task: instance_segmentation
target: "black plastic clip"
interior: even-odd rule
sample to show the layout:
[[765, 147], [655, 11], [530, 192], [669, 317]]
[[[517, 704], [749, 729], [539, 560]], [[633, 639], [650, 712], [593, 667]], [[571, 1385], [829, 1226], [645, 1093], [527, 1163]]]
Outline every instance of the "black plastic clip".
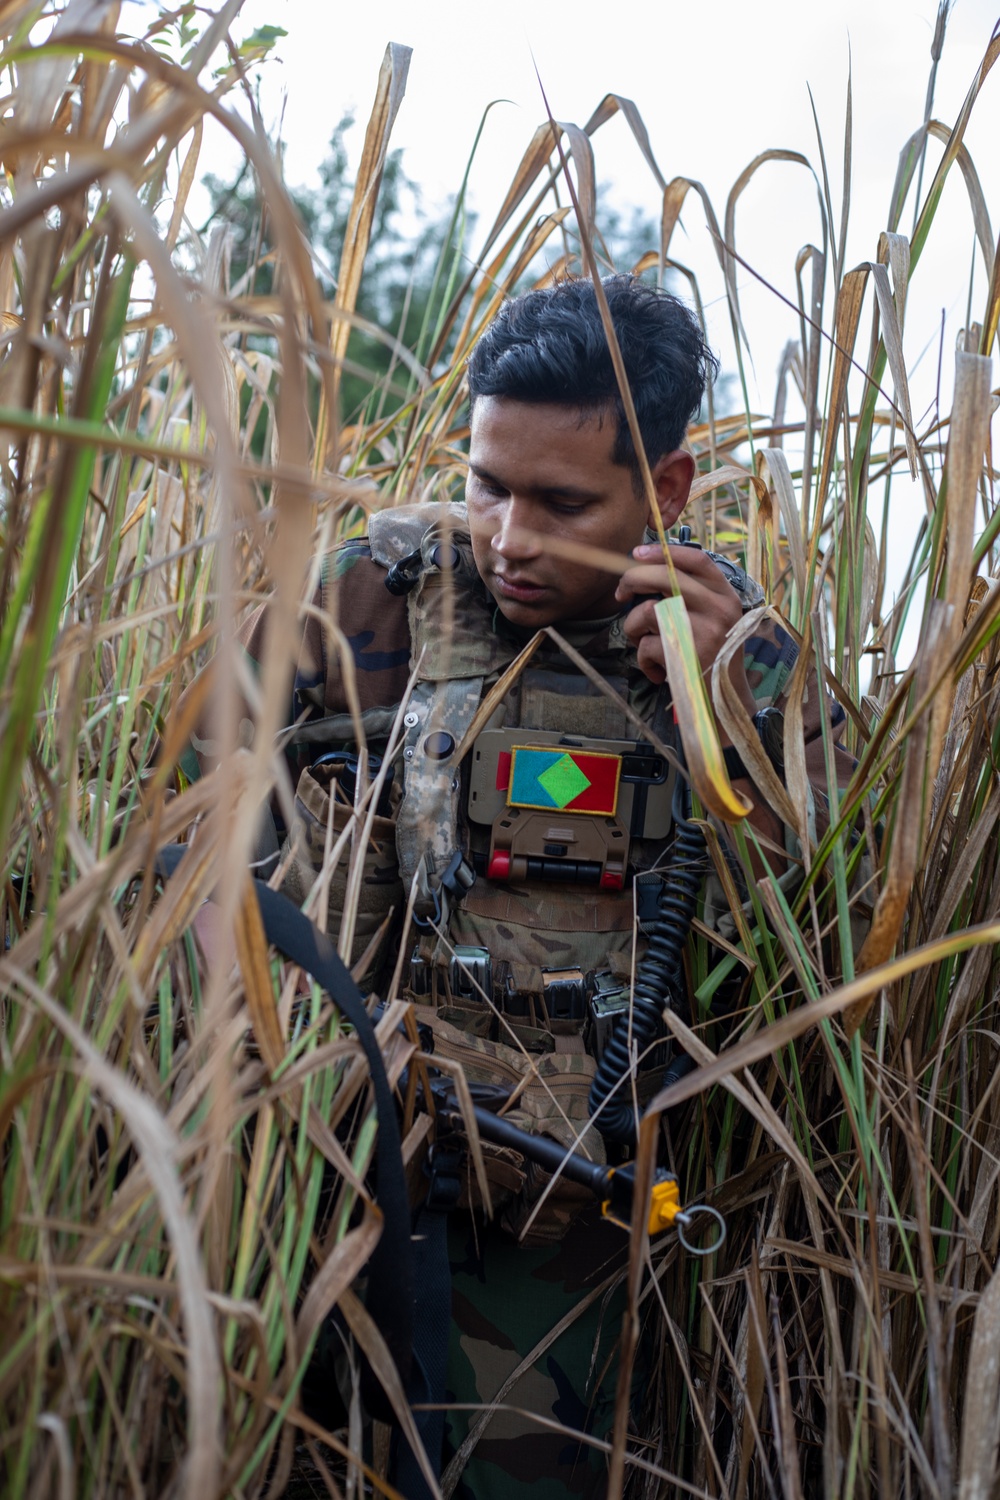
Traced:
[[384, 579], [384, 584], [388, 591], [394, 595], [401, 596], [409, 593], [419, 580], [424, 568], [421, 550], [418, 548], [398, 561], [390, 567]]
[[415, 927], [421, 931], [429, 931], [443, 926], [445, 922], [445, 911], [442, 894], [460, 900], [474, 884], [476, 878], [475, 871], [465, 862], [461, 849], [457, 849], [453, 854], [433, 894], [434, 904], [432, 915], [428, 917], [421, 917], [414, 911], [412, 920]]
[[465, 1150], [435, 1143], [429, 1148], [424, 1164], [424, 1172], [428, 1180], [428, 1188], [423, 1207], [433, 1212], [447, 1213], [456, 1207], [462, 1188], [462, 1170]]

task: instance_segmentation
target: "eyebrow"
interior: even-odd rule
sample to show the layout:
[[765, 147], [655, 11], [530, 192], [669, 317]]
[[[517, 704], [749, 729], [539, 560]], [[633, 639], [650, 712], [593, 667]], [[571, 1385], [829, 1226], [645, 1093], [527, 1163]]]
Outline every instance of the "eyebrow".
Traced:
[[[536, 486], [530, 492], [541, 499], [560, 499], [597, 500], [602, 497], [603, 491], [577, 486], [553, 485], [555, 486]], [[505, 489], [507, 488], [506, 482], [484, 467], [470, 461], [468, 467], [476, 477]]]

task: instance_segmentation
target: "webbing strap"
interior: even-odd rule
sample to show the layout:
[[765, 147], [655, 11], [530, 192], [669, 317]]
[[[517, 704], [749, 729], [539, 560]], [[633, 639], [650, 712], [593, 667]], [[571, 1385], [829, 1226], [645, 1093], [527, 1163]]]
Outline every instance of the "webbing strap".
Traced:
[[[307, 972], [320, 985], [355, 1031], [369, 1066], [378, 1122], [375, 1152], [377, 1202], [384, 1219], [382, 1233], [368, 1264], [367, 1309], [387, 1345], [406, 1389], [411, 1384], [414, 1287], [409, 1206], [396, 1110], [382, 1055], [363, 997], [331, 943], [289, 899], [258, 881], [253, 881], [267, 941]], [[381, 1421], [394, 1422], [392, 1407], [374, 1374], [365, 1367], [362, 1372], [362, 1393], [368, 1410]], [[162, 848], [156, 859], [158, 872], [172, 876], [186, 853], [185, 845]]]
[[[440, 1474], [444, 1433], [449, 1335], [451, 1325], [451, 1273], [448, 1250], [448, 1218], [446, 1209], [425, 1207], [418, 1216], [414, 1232], [414, 1247], [420, 1296], [417, 1300], [414, 1331], [414, 1360], [425, 1387], [423, 1402], [435, 1407], [414, 1412], [417, 1429], [427, 1456], [436, 1474]], [[396, 1446], [390, 1475], [393, 1485], [409, 1500], [431, 1500], [431, 1493], [417, 1459], [401, 1431], [396, 1431]], [[456, 1178], [456, 1188], [461, 1186], [461, 1176]]]
[[435, 910], [435, 898], [443, 876], [458, 846], [460, 775], [454, 756], [479, 706], [484, 682], [481, 676], [418, 684], [410, 699], [404, 722], [406, 733], [404, 749], [405, 795], [397, 814], [396, 843], [401, 877], [408, 890], [416, 876], [418, 884], [414, 908], [420, 918], [430, 917]]

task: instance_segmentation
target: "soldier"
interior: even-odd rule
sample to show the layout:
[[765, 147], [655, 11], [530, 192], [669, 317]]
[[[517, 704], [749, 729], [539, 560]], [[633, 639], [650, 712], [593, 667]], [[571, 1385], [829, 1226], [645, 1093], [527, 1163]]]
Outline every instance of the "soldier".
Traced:
[[[302, 900], [321, 866], [329, 819], [345, 827], [350, 805], [330, 807], [330, 792], [349, 793], [363, 752], [377, 774], [402, 703], [402, 748], [385, 780], [367, 854], [352, 955], [383, 993], [394, 968], [432, 1026], [438, 1052], [462, 1063], [470, 1079], [518, 1091], [513, 1120], [600, 1159], [628, 1150], [631, 1112], [611, 1107], [592, 1124], [594, 1075], [637, 951], [660, 920], [661, 873], [670, 867], [671, 771], [652, 743], [675, 741], [654, 603], [670, 591], [592, 284], [577, 279], [506, 302], [468, 361], [471, 425], [465, 505], [428, 504], [373, 513], [367, 538], [344, 543], [327, 559], [296, 671], [294, 717], [301, 725], [288, 752], [297, 779], [296, 826], [288, 830], [286, 890]], [[488, 1156], [496, 1219], [485, 1223], [469, 1182], [448, 1222], [452, 1320], [442, 1401], [448, 1405], [446, 1455], [475, 1435], [456, 1493], [469, 1498], [603, 1494], [604, 1452], [556, 1429], [606, 1437], [613, 1411], [618, 1305], [613, 1287], [625, 1241], [561, 1182], [554, 1189], [508, 1151]], [[664, 527], [675, 525], [687, 501], [696, 465], [682, 441], [716, 364], [691, 313], [676, 299], [625, 275], [604, 282]], [[709, 671], [731, 627], [764, 596], [746, 574], [694, 546], [672, 552], [702, 668]], [[773, 717], [797, 654], [790, 635], [768, 620], [730, 669], [733, 686], [780, 765], [781, 725]], [[351, 648], [366, 744], [359, 744], [337, 659], [319, 620], [333, 613]], [[750, 820], [778, 852], [795, 846], [730, 749], [730, 774], [755, 804]], [[812, 695], [806, 723], [817, 787], [824, 786], [817, 694]], [[342, 872], [331, 883], [328, 926], [336, 932], [345, 889]], [[617, 577], [596, 564], [594, 553], [629, 554], [632, 563]], [[250, 620], [242, 638], [252, 657], [260, 652], [263, 610]], [[417, 1492], [405, 1452], [395, 1476], [406, 1494]], [[461, 1405], [500, 1403], [485, 1425]], [[414, 924], [399, 955], [401, 919], [409, 900]], [[585, 676], [561, 642], [587, 662]], [[680, 984], [679, 935], [672, 984]], [[443, 1323], [446, 1301], [431, 1311]]]

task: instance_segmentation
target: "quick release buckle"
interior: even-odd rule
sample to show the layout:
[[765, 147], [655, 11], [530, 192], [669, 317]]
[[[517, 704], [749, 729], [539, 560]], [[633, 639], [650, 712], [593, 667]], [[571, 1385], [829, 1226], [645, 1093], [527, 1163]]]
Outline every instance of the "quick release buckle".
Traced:
[[426, 932], [444, 927], [447, 920], [447, 901], [460, 901], [474, 883], [476, 878], [475, 872], [465, 861], [462, 852], [459, 848], [453, 854], [437, 885], [432, 892], [433, 906], [431, 916], [420, 916], [414, 908], [412, 915], [413, 924], [419, 931]]

